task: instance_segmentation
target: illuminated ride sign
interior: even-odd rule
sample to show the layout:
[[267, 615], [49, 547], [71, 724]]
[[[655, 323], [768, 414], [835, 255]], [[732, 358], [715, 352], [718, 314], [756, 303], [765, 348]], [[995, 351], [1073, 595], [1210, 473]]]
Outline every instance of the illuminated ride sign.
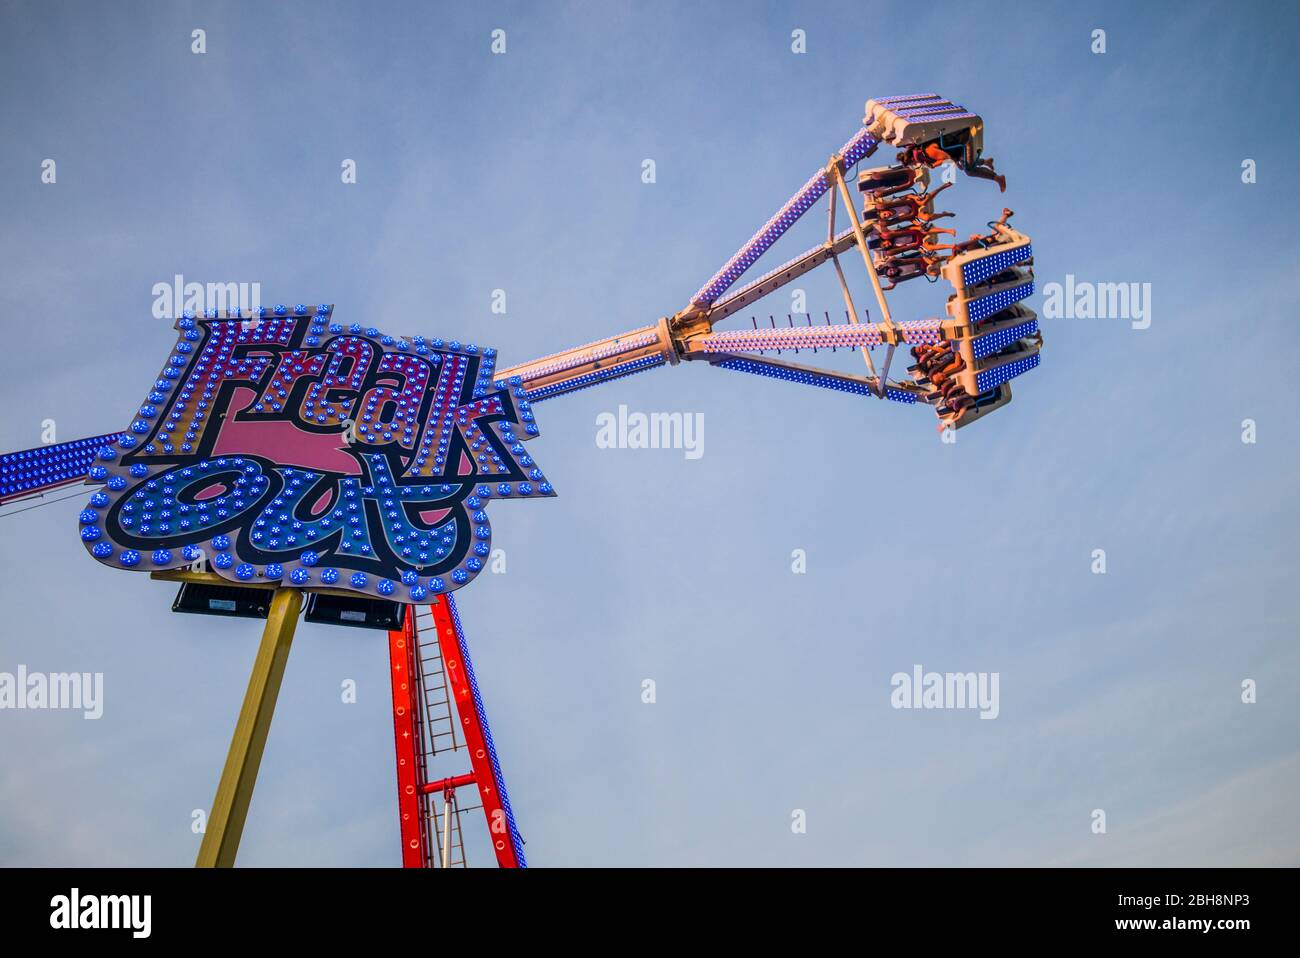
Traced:
[[117, 444], [102, 447], [88, 477], [104, 484], [80, 515], [81, 537], [91, 555], [110, 566], [155, 572], [208, 562], [212, 570], [231, 581], [345, 590], [413, 603], [459, 588], [475, 577], [491, 554], [491, 528], [486, 509], [493, 499], [548, 497], [555, 493], [521, 443], [539, 433], [521, 383], [494, 382], [495, 350], [422, 337], [399, 339], [356, 324], [345, 327], [332, 321], [332, 307], [299, 305], [178, 319], [179, 338], [160, 377]]

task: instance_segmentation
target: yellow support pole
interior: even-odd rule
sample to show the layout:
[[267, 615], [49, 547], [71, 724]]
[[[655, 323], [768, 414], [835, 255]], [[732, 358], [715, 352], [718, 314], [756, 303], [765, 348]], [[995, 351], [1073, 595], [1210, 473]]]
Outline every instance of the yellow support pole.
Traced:
[[230, 867], [234, 864], [302, 602], [302, 592], [296, 589], [280, 588], [274, 591], [262, 639], [254, 663], [248, 686], [196, 861], [196, 867]]

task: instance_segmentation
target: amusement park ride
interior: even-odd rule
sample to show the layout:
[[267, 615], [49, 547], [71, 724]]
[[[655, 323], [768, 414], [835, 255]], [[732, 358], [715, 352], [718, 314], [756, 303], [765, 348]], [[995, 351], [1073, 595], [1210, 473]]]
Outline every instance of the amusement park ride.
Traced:
[[[196, 863], [209, 866], [233, 865], [295, 626], [305, 600], [307, 620], [388, 631], [402, 857], [408, 868], [466, 864], [464, 825], [481, 821], [499, 866], [524, 867], [524, 852], [453, 596], [482, 570], [492, 542], [487, 506], [496, 499], [549, 497], [555, 492], [522, 443], [538, 434], [533, 407], [555, 397], [684, 360], [935, 410], [940, 430], [963, 428], [1010, 403], [1010, 380], [1037, 366], [1042, 339], [1035, 314], [1020, 304], [1034, 291], [1030, 239], [1010, 226], [1010, 210], [964, 241], [938, 223], [935, 201], [952, 183], [930, 188], [930, 171], [950, 163], [970, 176], [1006, 183], [984, 155], [981, 117], [932, 93], [868, 100], [863, 127], [676, 313], [644, 327], [536, 360], [498, 370], [495, 350], [422, 337], [396, 338], [371, 327], [336, 322], [330, 304], [184, 314], [166, 365], [127, 430], [0, 456], [0, 504], [33, 497], [73, 482], [102, 483], [78, 518], [84, 547], [102, 563], [181, 583], [174, 611], [265, 618], [267, 623]], [[835, 268], [849, 323], [718, 330], [721, 322], [827, 261]], [[827, 240], [735, 290], [741, 276], [822, 196], [828, 196]], [[943, 317], [894, 321], [885, 292], [918, 277], [952, 286]], [[782, 350], [857, 347], [865, 360], [865, 376], [777, 359]], [[860, 253], [882, 321], [862, 323], [839, 256]], [[855, 167], [883, 147], [897, 151], [895, 164], [859, 171], [860, 213], [847, 185]], [[902, 375], [889, 378], [900, 346], [911, 355]], [[468, 757], [468, 769], [447, 764], [460, 751]], [[838, 204], [848, 228], [836, 230]], [[878, 370], [873, 349], [885, 350]]]

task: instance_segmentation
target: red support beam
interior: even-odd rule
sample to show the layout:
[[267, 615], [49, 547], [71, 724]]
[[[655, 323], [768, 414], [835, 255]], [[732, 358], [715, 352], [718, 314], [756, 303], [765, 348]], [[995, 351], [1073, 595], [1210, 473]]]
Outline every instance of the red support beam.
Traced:
[[399, 815], [403, 867], [426, 867], [429, 861], [428, 837], [424, 832], [424, 821], [421, 813], [420, 750], [421, 729], [417, 663], [418, 646], [416, 635], [414, 607], [408, 606], [401, 631], [389, 631], [389, 642]]
[[421, 786], [419, 790], [422, 794], [429, 794], [454, 790], [462, 786], [474, 784], [476, 780], [473, 773], [467, 773], [427, 783]]
[[487, 751], [481, 721], [461, 659], [456, 628], [445, 596], [436, 596], [431, 604], [435, 630], [451, 696], [469, 753], [474, 780], [478, 787], [492, 842], [499, 866], [505, 868], [518, 868], [519, 864], [512, 842], [505, 812], [500, 799], [499, 790]]

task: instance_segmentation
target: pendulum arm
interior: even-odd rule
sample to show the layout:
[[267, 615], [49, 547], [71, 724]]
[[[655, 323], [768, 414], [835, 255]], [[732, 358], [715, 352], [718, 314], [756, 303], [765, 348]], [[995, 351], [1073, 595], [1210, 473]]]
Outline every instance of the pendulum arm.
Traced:
[[[707, 344], [716, 324], [824, 263], [833, 262], [846, 306], [850, 325], [871, 328], [861, 322], [837, 256], [855, 244], [861, 253], [883, 322], [875, 327], [887, 351], [883, 370], [877, 372], [866, 340], [852, 342], [862, 353], [868, 369], [868, 393], [887, 398], [889, 389], [914, 392], [907, 383], [890, 384], [888, 377], [896, 347], [911, 340], [902, 325], [894, 323], [868, 242], [867, 232], [854, 207], [844, 176], [883, 144], [902, 148], [911, 167], [952, 161], [969, 174], [1004, 181], [992, 171], [992, 161], [982, 157], [983, 123], [979, 116], [933, 93], [868, 100], [863, 127], [722, 265], [679, 311], [650, 325], [498, 371], [500, 383], [515, 387], [518, 397], [535, 403], [685, 360], [705, 359], [716, 363], [716, 351]], [[0, 504], [31, 497], [83, 478], [98, 449], [115, 443], [118, 433], [0, 456]], [[823, 195], [830, 193], [828, 239], [737, 290], [731, 288]], [[835, 194], [839, 195], [852, 224], [850, 230], [835, 232]], [[805, 329], [800, 335], [839, 337], [840, 333], [812, 333]], [[783, 365], [775, 360], [764, 360], [764, 369]], [[949, 259], [968, 261], [971, 254], [964, 252]], [[944, 277], [963, 276], [944, 268]], [[970, 337], [969, 329], [958, 327], [960, 335]], [[1016, 301], [1004, 295], [1002, 305]]]
[[[845, 302], [848, 315], [852, 324], [859, 324], [857, 312], [842, 268], [837, 255], [832, 252], [832, 261]], [[835, 235], [836, 197], [831, 193], [828, 198], [828, 232], [827, 245], [832, 248]], [[866, 345], [860, 345], [859, 348], [871, 376], [876, 377], [874, 362], [869, 349]], [[831, 167], [836, 166], [832, 160]], [[837, 168], [834, 174], [839, 175]]]
[[[889, 308], [867, 245], [864, 233], [843, 177], [838, 168], [833, 168], [832, 172], [840, 195], [851, 221], [856, 242], [863, 257], [868, 275], [885, 323], [891, 328], [895, 327]], [[895, 350], [895, 344], [891, 343], [888, 347], [883, 371], [880, 377], [882, 383], [887, 382], [888, 376]], [[879, 394], [883, 398], [883, 389]]]
[[110, 433], [102, 435], [43, 446], [0, 455], [0, 505], [36, 496], [70, 484], [84, 481], [99, 450], [116, 444], [122, 433]]
[[837, 167], [831, 167], [841, 197], [851, 221], [855, 240], [863, 258], [885, 323], [892, 327], [894, 324], [870, 254], [865, 235], [853, 205], [844, 180]]

